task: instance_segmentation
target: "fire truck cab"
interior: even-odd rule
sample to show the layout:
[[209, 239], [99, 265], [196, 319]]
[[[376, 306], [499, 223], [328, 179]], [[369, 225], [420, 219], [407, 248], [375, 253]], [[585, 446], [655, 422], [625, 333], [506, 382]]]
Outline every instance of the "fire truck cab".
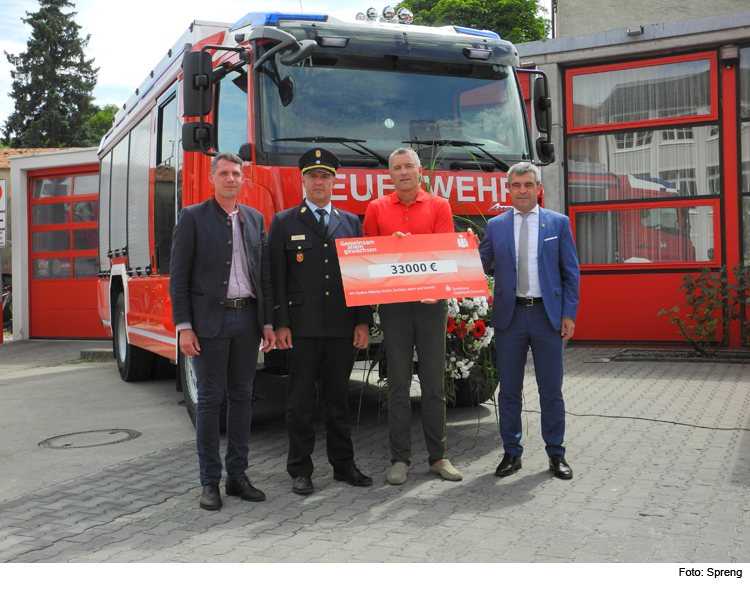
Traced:
[[[194, 22], [120, 110], [100, 146], [99, 309], [102, 321], [111, 331], [120, 374], [125, 381], [146, 379], [179, 364], [178, 387], [195, 388], [190, 360], [179, 356], [168, 288], [172, 232], [182, 207], [211, 198], [208, 176], [211, 154], [220, 151], [237, 153], [243, 158], [245, 183], [237, 200], [262, 212], [269, 227], [274, 213], [302, 202], [303, 194], [297, 163], [300, 155], [315, 145], [324, 145], [342, 161], [333, 195], [335, 206], [363, 216], [369, 201], [394, 190], [388, 172], [388, 155], [396, 148], [409, 144], [420, 153], [430, 191], [450, 200], [454, 211], [471, 223], [510, 204], [505, 180], [507, 168], [517, 161], [553, 162], [555, 152], [548, 136], [550, 109], [546, 80], [541, 72], [527, 72], [535, 118], [528, 117], [517, 71], [520, 65], [515, 47], [492, 32], [451, 26], [436, 28], [411, 25], [404, 12], [347, 22], [322, 14], [250, 13], [234, 23]], [[266, 368], [281, 363], [279, 351], [263, 359]], [[194, 390], [185, 394], [189, 412], [195, 401]]]

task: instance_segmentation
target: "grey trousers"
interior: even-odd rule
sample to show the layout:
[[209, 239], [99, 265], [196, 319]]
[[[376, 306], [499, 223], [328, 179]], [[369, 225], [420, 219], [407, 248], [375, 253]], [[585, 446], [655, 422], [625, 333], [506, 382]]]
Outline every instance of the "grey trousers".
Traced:
[[446, 399], [444, 385], [447, 309], [444, 301], [440, 300], [435, 305], [412, 302], [380, 305], [379, 311], [386, 344], [388, 393], [387, 398], [390, 442], [392, 461], [410, 463], [411, 449], [411, 420], [410, 389], [412, 377], [413, 350], [416, 345], [418, 360], [418, 373], [421, 389], [422, 422], [430, 465], [445, 458], [446, 438]]

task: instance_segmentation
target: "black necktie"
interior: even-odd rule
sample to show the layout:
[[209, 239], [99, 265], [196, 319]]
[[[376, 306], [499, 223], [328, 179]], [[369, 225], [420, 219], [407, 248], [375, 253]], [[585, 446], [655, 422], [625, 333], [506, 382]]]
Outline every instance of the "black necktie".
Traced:
[[317, 209], [316, 213], [320, 216], [319, 219], [320, 226], [324, 234], [326, 233], [328, 225], [326, 221], [326, 218], [327, 212], [325, 209], [321, 208]]

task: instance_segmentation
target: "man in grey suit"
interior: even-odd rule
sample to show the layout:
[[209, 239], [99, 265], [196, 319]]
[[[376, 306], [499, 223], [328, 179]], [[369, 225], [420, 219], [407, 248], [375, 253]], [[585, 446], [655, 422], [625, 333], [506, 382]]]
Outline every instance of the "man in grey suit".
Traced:
[[262, 337], [264, 353], [272, 349], [276, 340], [272, 326], [273, 310], [271, 273], [264, 218], [258, 211], [235, 202], [243, 183], [242, 161], [235, 154], [219, 153], [213, 158], [209, 180], [215, 190], [212, 198], [182, 210], [173, 235], [170, 287], [174, 322], [179, 333], [179, 344], [182, 354], [193, 357], [198, 391], [196, 434], [202, 490], [200, 505], [202, 509], [215, 510], [222, 506], [219, 485], [222, 473], [222, 464], [219, 452], [220, 410], [225, 392], [227, 396], [226, 494], [250, 501], [263, 501], [266, 495], [251, 484], [246, 475], [252, 408], [253, 385], [258, 349]]

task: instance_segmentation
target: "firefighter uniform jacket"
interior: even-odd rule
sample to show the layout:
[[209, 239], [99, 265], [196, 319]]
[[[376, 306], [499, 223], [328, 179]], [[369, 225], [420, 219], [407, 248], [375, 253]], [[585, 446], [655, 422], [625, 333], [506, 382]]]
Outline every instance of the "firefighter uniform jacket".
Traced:
[[269, 232], [269, 242], [274, 294], [274, 328], [289, 327], [293, 337], [352, 337], [355, 325], [372, 323], [372, 312], [370, 306], [346, 307], [344, 292], [335, 242], [337, 238], [362, 237], [361, 223], [355, 215], [333, 207], [325, 236], [315, 214], [304, 200], [299, 206], [275, 214]]

